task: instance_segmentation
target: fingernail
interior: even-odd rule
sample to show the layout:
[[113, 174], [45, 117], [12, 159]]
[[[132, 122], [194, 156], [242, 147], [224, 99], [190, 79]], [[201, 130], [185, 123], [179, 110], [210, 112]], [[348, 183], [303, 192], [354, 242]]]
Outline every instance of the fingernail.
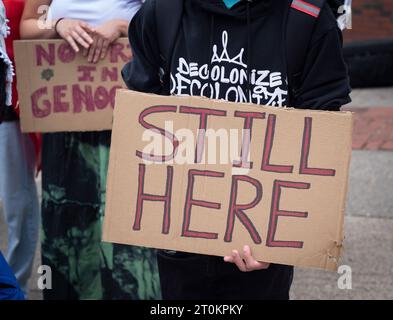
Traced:
[[244, 246], [243, 251], [245, 252], [249, 252], [250, 250], [249, 246], [245, 245], [247, 246]]

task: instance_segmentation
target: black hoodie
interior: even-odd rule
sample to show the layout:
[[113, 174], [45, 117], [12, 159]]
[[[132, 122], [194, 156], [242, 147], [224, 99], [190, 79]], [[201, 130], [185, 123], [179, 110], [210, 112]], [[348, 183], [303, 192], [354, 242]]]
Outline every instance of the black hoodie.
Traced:
[[[291, 106], [301, 108], [336, 110], [350, 101], [349, 95], [350, 91], [347, 69], [342, 56], [342, 38], [333, 14], [327, 6], [322, 9], [314, 30], [304, 69], [301, 78], [300, 87], [289, 103], [286, 56], [286, 20], [291, 0], [255, 0], [251, 2], [241, 1], [231, 9], [227, 9], [222, 0], [185, 0], [183, 16], [170, 63], [170, 94], [181, 95], [201, 95], [217, 99], [224, 99], [237, 102], [250, 102], [275, 106]], [[130, 89], [144, 92], [163, 93], [159, 73], [161, 65], [160, 50], [158, 46], [155, 18], [155, 0], [147, 0], [130, 24], [130, 38], [134, 59], [124, 74], [124, 79]]]
[[[337, 110], [350, 100], [348, 95], [350, 91], [346, 67], [341, 52], [341, 35], [333, 15], [328, 7], [323, 8], [315, 27], [300, 85], [293, 98], [288, 104], [288, 92], [286, 55], [286, 20], [290, 6], [290, 0], [255, 0], [248, 4], [243, 1], [234, 6], [231, 10], [227, 9], [221, 0], [184, 0], [184, 12], [181, 25], [170, 61], [169, 86], [161, 83], [160, 70], [162, 62], [155, 19], [155, 0], [147, 0], [132, 21], [130, 27], [130, 40], [133, 52], [133, 61], [126, 66], [123, 73], [124, 79], [130, 89], [149, 93], [166, 94], [165, 88], [170, 87], [171, 94], [182, 95], [202, 95], [214, 98], [241, 102], [248, 101], [276, 106], [285, 106], [289, 104], [294, 107], [333, 110]], [[235, 267], [224, 266], [221, 257], [217, 259], [211, 270], [216, 270], [214, 274], [224, 278], [213, 283], [231, 283], [232, 288], [222, 287], [219, 296], [235, 296], [276, 299], [288, 299], [289, 289], [292, 281], [293, 267], [288, 266], [272, 265], [266, 270], [257, 271], [241, 278]], [[182, 291], [184, 287], [197, 285], [188, 279], [190, 272], [194, 274], [195, 279], [212, 279], [195, 273], [206, 271], [212, 260], [207, 257], [192, 260], [185, 260], [175, 266], [173, 258], [163, 259], [164, 255], [159, 255], [161, 281], [166, 284], [163, 290], [163, 297], [197, 297], [202, 292], [204, 297], [209, 296], [205, 291], [187, 292]], [[242, 289], [248, 283], [259, 283], [248, 290]], [[231, 281], [227, 280], [228, 273], [224, 270], [231, 270]], [[176, 282], [170, 275], [176, 272]], [[216, 291], [212, 290], [212, 295], [216, 297]], [[236, 287], [236, 295], [232, 287]]]

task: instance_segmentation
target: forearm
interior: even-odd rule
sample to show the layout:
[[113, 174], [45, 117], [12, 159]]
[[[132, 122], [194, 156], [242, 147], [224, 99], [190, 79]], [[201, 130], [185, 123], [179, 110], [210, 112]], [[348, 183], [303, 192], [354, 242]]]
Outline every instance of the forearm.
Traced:
[[55, 27], [57, 20], [51, 21], [40, 21], [31, 17], [30, 19], [25, 19], [21, 21], [20, 28], [20, 34], [22, 39], [50, 39], [58, 37]]
[[351, 102], [349, 95], [351, 90], [347, 68], [342, 53], [341, 34], [336, 27], [327, 33], [311, 46], [308, 52], [308, 55], [304, 70], [304, 74], [302, 83], [294, 102], [294, 107], [326, 110], [333, 111], [339, 110], [341, 106]]
[[57, 36], [54, 27], [57, 21], [50, 21], [49, 9], [52, 2], [52, 0], [26, 0], [24, 9], [20, 25], [20, 32], [21, 38], [26, 39], [45, 39], [56, 38]]
[[120, 37], [127, 37], [128, 35], [128, 33], [129, 21], [125, 20], [114, 20], [115, 24], [116, 22], [117, 29], [118, 29], [120, 33]]
[[148, 1], [134, 17], [130, 24], [129, 33], [130, 44], [132, 49], [133, 59], [123, 68], [122, 73], [123, 79], [129, 89], [141, 92], [160, 94], [163, 94], [163, 89], [160, 77], [159, 78], [160, 58], [160, 52], [157, 39], [155, 35], [156, 31], [155, 18], [155, 7], [152, 1]]

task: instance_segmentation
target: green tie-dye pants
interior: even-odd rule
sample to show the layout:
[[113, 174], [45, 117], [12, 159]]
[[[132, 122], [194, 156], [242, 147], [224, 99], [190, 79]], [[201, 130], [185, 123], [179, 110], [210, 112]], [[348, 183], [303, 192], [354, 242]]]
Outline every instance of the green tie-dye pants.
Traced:
[[160, 289], [155, 250], [100, 242], [105, 203], [106, 177], [109, 158], [110, 132], [88, 132], [86, 133], [59, 133], [43, 134], [42, 171], [43, 194], [42, 205], [42, 263], [52, 268], [52, 290], [44, 290], [44, 299], [160, 299]]

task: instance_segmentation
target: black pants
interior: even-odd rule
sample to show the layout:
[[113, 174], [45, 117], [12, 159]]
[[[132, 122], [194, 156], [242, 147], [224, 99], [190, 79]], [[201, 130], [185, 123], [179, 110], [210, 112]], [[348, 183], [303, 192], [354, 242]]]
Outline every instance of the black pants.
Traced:
[[221, 257], [217, 257], [184, 253], [180, 252], [172, 253], [165, 251], [158, 251], [158, 264], [161, 284], [162, 296], [164, 300], [266, 300], [289, 300], [289, 292], [293, 277], [293, 267], [273, 264], [266, 270], [262, 270], [245, 273], [241, 272], [234, 264], [225, 263]]

